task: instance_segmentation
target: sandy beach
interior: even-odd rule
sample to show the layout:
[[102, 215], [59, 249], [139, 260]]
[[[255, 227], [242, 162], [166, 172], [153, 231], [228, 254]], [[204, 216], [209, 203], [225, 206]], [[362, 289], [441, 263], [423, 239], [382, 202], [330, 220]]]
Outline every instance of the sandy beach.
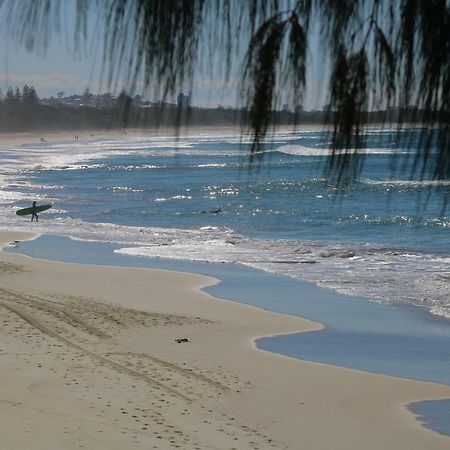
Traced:
[[[450, 387], [407, 380], [296, 360], [257, 350], [254, 345], [255, 337], [318, 329], [320, 325], [303, 319], [269, 312], [232, 302], [215, 299], [200, 289], [218, 281], [202, 276], [157, 270], [117, 268], [49, 262], [1, 252], [0, 257], [0, 311], [1, 317], [0, 374], [0, 431], [4, 449], [65, 449], [245, 449], [447, 449], [450, 439], [422, 427], [405, 406], [412, 401], [450, 397]], [[1, 244], [32, 237], [26, 234], [1, 232]], [[178, 344], [177, 339], [189, 340]]]
[[[8, 149], [12, 146], [18, 146], [60, 142], [61, 141], [75, 141], [75, 136], [80, 141], [96, 139], [110, 139], [128, 137], [145, 137], [163, 135], [168, 134], [173, 135], [175, 131], [173, 127], [168, 129], [163, 127], [159, 128], [138, 129], [109, 129], [101, 130], [93, 129], [56, 131], [48, 130], [40, 131], [0, 133], [0, 149]], [[197, 132], [197, 128], [193, 131], [182, 127], [178, 130], [182, 134], [192, 132]], [[200, 129], [204, 132], [214, 131], [217, 130], [209, 127], [204, 127]], [[224, 132], [236, 132], [236, 129], [223, 127]]]
[[[9, 148], [12, 146], [17, 146], [46, 143], [53, 143], [63, 141], [74, 141], [76, 136], [78, 141], [92, 141], [92, 139], [118, 139], [126, 137], [129, 138], [142, 138], [162, 136], [192, 135], [203, 134], [217, 134], [218, 132], [224, 134], [239, 135], [246, 128], [227, 126], [197, 126], [163, 127], [131, 128], [67, 130], [61, 131], [48, 130], [24, 132], [0, 132], [0, 149]], [[304, 125], [284, 125], [273, 131], [281, 130], [285, 131], [305, 130], [326, 130], [327, 126], [314, 124]], [[371, 126], [377, 128], [376, 124]]]
[[437, 2], [219, 1], [0, 1], [4, 19], [0, 103], [0, 450], [450, 450], [450, 102], [450, 0]]

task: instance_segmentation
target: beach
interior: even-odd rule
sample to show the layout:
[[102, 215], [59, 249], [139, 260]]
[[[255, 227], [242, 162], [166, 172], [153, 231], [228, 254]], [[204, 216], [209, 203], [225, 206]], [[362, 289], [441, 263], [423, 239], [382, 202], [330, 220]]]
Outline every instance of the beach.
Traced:
[[[321, 329], [321, 324], [228, 301], [221, 301], [200, 290], [218, 281], [204, 276], [158, 270], [108, 267], [50, 262], [1, 252], [1, 380], [1, 433], [4, 447], [10, 449], [92, 448], [99, 449], [180, 448], [187, 449], [331, 449], [445, 449], [450, 439], [422, 427], [405, 407], [413, 401], [449, 398], [449, 387], [291, 359], [256, 349], [254, 343], [256, 337]], [[33, 237], [27, 234], [1, 232], [1, 244]]]
[[166, 2], [163, 9], [157, 2], [28, 2], [25, 9], [0, 0], [5, 17], [0, 119], [0, 450], [450, 450], [450, 101], [448, 85], [450, 0], [427, 8], [420, 2], [330, 2]]

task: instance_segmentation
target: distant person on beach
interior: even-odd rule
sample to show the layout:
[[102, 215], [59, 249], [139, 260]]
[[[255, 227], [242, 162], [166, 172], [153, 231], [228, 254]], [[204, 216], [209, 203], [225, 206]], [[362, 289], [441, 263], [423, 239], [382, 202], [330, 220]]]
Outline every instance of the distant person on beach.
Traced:
[[34, 218], [36, 218], [36, 222], [38, 222], [37, 206], [36, 201], [33, 201], [32, 208], [32, 215], [31, 220], [32, 222]]

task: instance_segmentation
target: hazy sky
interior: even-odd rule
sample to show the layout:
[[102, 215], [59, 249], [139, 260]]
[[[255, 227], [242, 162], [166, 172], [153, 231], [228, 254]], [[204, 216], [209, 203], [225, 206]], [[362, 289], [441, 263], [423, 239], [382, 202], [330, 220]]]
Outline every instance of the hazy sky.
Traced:
[[[67, 94], [80, 93], [87, 87], [94, 93], [107, 91], [106, 82], [101, 82], [102, 60], [102, 53], [98, 49], [92, 48], [75, 57], [66, 45], [55, 40], [44, 54], [37, 55], [33, 52], [29, 52], [11, 40], [5, 39], [0, 42], [0, 87], [5, 91], [8, 86], [17, 86], [21, 87], [25, 84], [34, 85], [40, 97], [55, 96], [59, 91], [63, 91]], [[236, 104], [236, 94], [235, 83], [232, 79], [227, 89], [223, 89], [223, 82], [219, 79], [212, 79], [206, 75], [199, 75], [193, 85], [193, 103], [200, 105], [215, 105], [219, 104], [232, 105]], [[118, 82], [118, 91], [123, 86]], [[152, 93], [148, 92], [147, 96], [152, 98]]]
[[[16, 43], [3, 28], [0, 43], [0, 87], [5, 91], [9, 86], [16, 87], [21, 87], [25, 84], [34, 85], [40, 97], [56, 96], [59, 91], [63, 91], [68, 95], [76, 93], [82, 93], [87, 86], [93, 93], [104, 92], [108, 90], [105, 82], [101, 83], [102, 61], [102, 42], [99, 42], [99, 34], [94, 35], [90, 29], [87, 48], [75, 55], [73, 49], [74, 18], [69, 9], [64, 18], [63, 31], [59, 34], [52, 34], [52, 40], [45, 52], [41, 49], [39, 53], [27, 51], [24, 47]], [[220, 75], [213, 76], [209, 73], [203, 73], [199, 70], [193, 82], [192, 104], [202, 106], [216, 106], [220, 104], [227, 106], [236, 106], [238, 98], [237, 87], [239, 78], [237, 72], [225, 88]], [[310, 90], [303, 103], [307, 109], [320, 108], [325, 100], [323, 93], [323, 81], [319, 75], [324, 72], [314, 68], [315, 76], [309, 78]], [[297, 103], [294, 99], [286, 98], [281, 103], [287, 102], [291, 108]], [[146, 92], [143, 96], [151, 100], [157, 100], [151, 92]], [[316, 66], [317, 62], [310, 51], [310, 59], [311, 65]], [[119, 79], [117, 91], [123, 87]]]

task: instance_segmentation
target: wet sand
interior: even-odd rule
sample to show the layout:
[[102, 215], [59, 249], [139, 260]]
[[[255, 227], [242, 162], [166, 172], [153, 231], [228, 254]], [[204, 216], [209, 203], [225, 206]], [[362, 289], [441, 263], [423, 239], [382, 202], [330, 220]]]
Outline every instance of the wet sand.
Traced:
[[[275, 313], [228, 301], [219, 301], [200, 289], [218, 281], [204, 276], [160, 270], [118, 268], [49, 262], [0, 252], [0, 431], [3, 447], [10, 449], [168, 449], [172, 448], [191, 449], [369, 449], [447, 449], [450, 439], [423, 428], [405, 406], [412, 401], [450, 397], [450, 387], [372, 374], [321, 364], [300, 361], [258, 350], [254, 346], [255, 337], [319, 329], [322, 325], [299, 318]], [[32, 235], [1, 232], [0, 244], [26, 238]]]

